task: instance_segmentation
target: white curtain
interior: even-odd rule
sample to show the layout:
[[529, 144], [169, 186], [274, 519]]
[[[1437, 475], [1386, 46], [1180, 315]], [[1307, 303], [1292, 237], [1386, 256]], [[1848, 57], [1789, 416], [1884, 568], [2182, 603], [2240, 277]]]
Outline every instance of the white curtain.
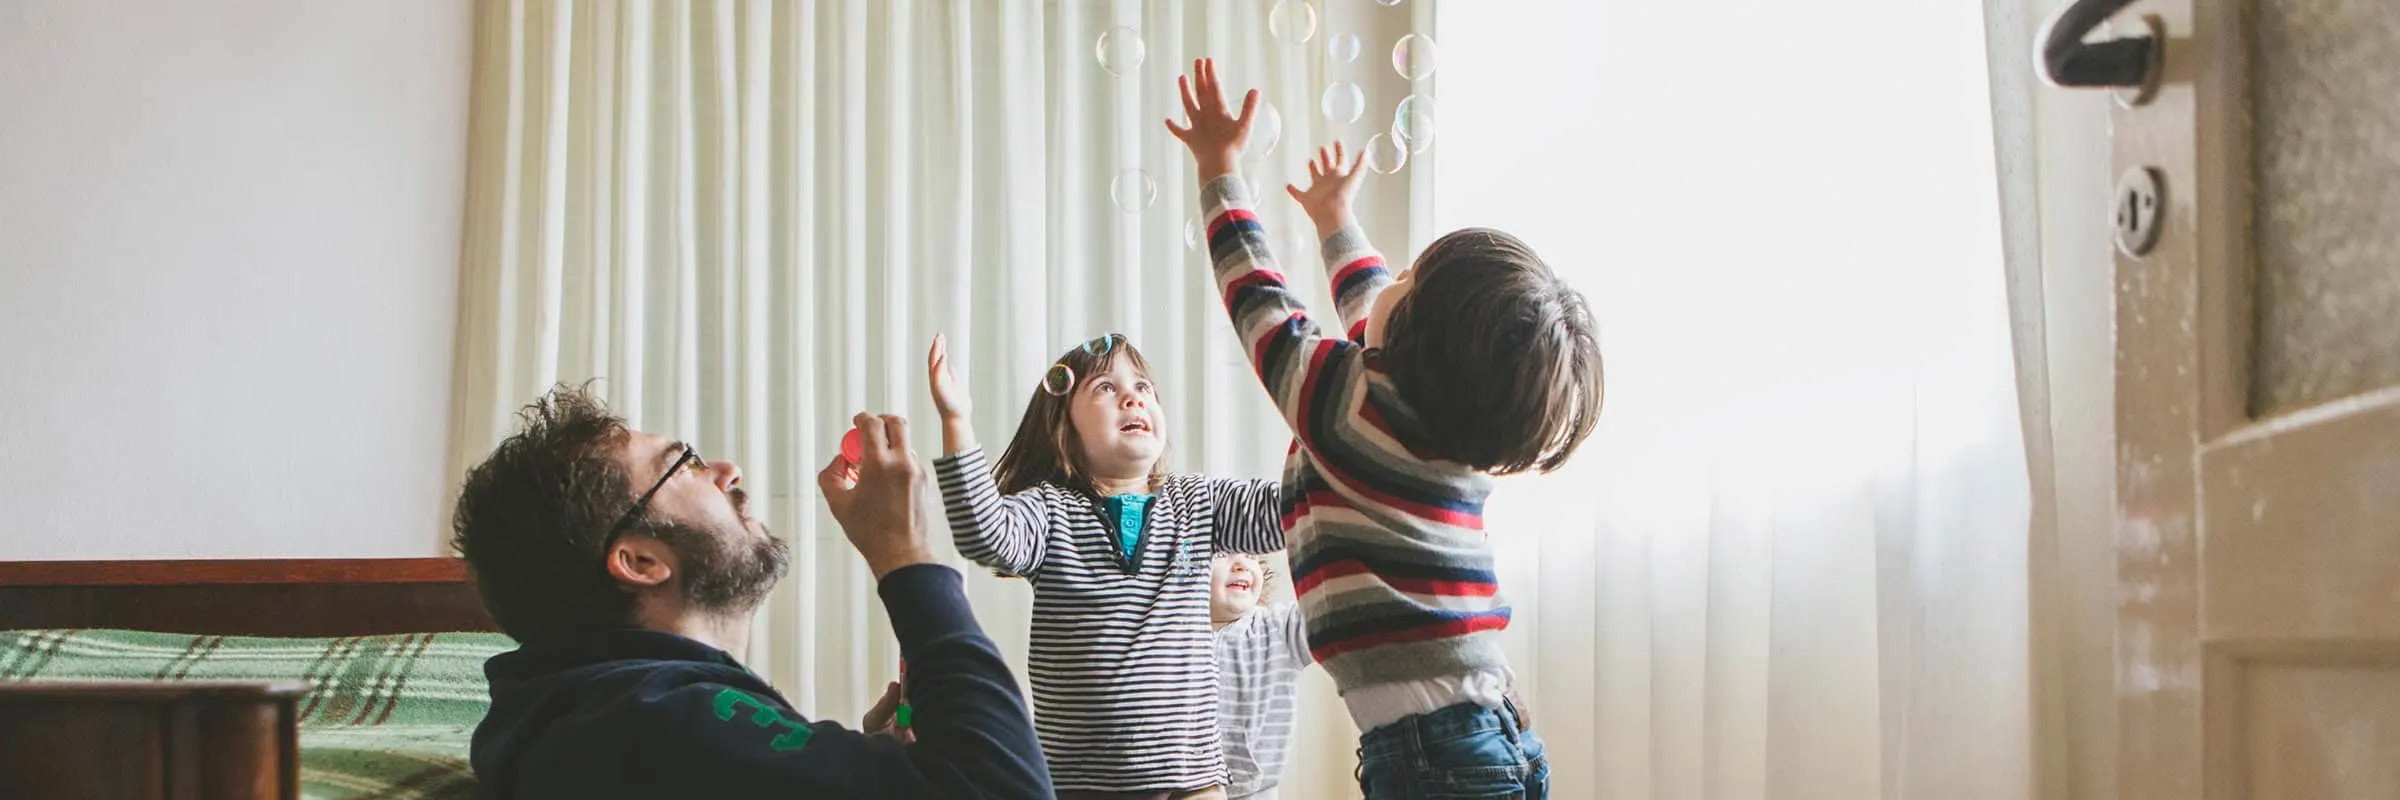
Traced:
[[[1432, 24], [1429, 3], [1319, 2], [1223, 0], [1165, 3], [1014, 0], [743, 2], [486, 0], [479, 8], [453, 463], [462, 472], [510, 429], [512, 411], [554, 382], [601, 378], [598, 389], [639, 427], [691, 438], [707, 455], [740, 462], [774, 529], [794, 542], [796, 568], [763, 613], [751, 661], [807, 713], [852, 722], [896, 669], [897, 651], [866, 575], [815, 498], [812, 480], [856, 410], [908, 412], [927, 458], [940, 447], [921, 370], [931, 335], [946, 330], [964, 359], [984, 443], [1003, 444], [1044, 368], [1062, 350], [1105, 331], [1125, 332], [1159, 370], [1177, 468], [1231, 475], [1273, 476], [1288, 438], [1241, 361], [1186, 225], [1198, 212], [1189, 160], [1160, 124], [1177, 106], [1173, 80], [1198, 55], [1217, 56], [1230, 85], [1260, 87], [1283, 121], [1281, 142], [1247, 170], [1267, 191], [1266, 221], [1284, 232], [1297, 284], [1324, 292], [1305, 221], [1279, 193], [1313, 145], [1340, 136], [1357, 145], [1387, 128], [1397, 103], [1433, 80], [1404, 81], [1390, 64], [1395, 42]], [[1371, 234], [1396, 253], [1422, 242], [1436, 145], [1394, 175], [1374, 177], [1359, 211]], [[1315, 676], [1309, 721], [1292, 796], [1334, 797], [1351, 790], [1352, 734]], [[1021, 668], [1029, 598], [1022, 586], [969, 571], [977, 614]], [[1338, 102], [1328, 118], [1326, 88], [1355, 82], [1364, 105], [1354, 122]], [[1099, 37], [1120, 27], [1142, 42], [1138, 67], [1119, 38], [1104, 71]], [[1346, 34], [1360, 41], [1355, 60], [1330, 43]], [[1130, 188], [1130, 213], [1112, 201], [1112, 183]]]
[[1985, 0], [2013, 329], [2033, 502], [2030, 556], [2035, 763], [2038, 797], [2095, 800], [2117, 797], [2115, 643], [2116, 624], [2114, 254], [2111, 240], [2108, 114], [2112, 100], [2102, 91], [2057, 89], [2041, 83], [2033, 63], [2040, 24], [2068, 0]]
[[2033, 795], [2028, 479], [2012, 359], [1982, 8], [1976, 3], [1720, 0], [1704, 3], [1516, 3], [1443, 6], [1445, 149], [1433, 217], [1438, 227], [1483, 223], [1519, 232], [1596, 302], [1607, 360], [1609, 397], [1600, 431], [1564, 473], [1503, 484], [1489, 514], [1504, 551], [1503, 584], [1518, 603], [1513, 655], [1548, 743], [1559, 798], [2026, 798]]

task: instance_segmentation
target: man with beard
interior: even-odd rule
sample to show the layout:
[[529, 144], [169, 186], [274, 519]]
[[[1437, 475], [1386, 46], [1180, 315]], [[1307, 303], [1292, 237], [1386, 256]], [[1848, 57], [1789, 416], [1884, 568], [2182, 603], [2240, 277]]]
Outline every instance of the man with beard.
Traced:
[[866, 450], [853, 480], [845, 463], [829, 464], [817, 480], [830, 510], [877, 580], [909, 670], [908, 694], [918, 717], [907, 736], [892, 731], [899, 686], [892, 685], [858, 731], [803, 718], [776, 690], [741, 664], [755, 610], [787, 568], [787, 546], [750, 515], [737, 465], [703, 459], [690, 445], [630, 427], [593, 396], [561, 386], [523, 411], [521, 428], [468, 474], [456, 508], [454, 545], [469, 563], [490, 615], [522, 646], [487, 663], [493, 707], [474, 734], [471, 761], [487, 798], [788, 796], [846, 798], [1051, 798], [1052, 785], [1017, 683], [970, 613], [958, 572], [934, 563], [927, 537], [927, 485], [900, 418], [862, 414], [856, 419]]

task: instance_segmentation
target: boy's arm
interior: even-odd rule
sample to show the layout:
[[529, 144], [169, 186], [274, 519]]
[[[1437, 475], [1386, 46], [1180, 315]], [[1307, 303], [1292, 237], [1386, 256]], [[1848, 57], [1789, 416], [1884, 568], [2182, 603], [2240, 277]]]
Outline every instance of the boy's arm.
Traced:
[[761, 796], [984, 798], [1051, 798], [1054, 790], [1023, 699], [1001, 655], [975, 622], [956, 572], [937, 565], [918, 565], [895, 570], [879, 586], [908, 663], [915, 744], [846, 729], [831, 721], [805, 722], [776, 700], [715, 683], [686, 684], [645, 698], [672, 720], [657, 742], [673, 761], [708, 774], [703, 784]]
[[1286, 285], [1246, 187], [1238, 175], [1226, 174], [1209, 181], [1202, 187], [1202, 203], [1208, 214], [1210, 250], [1217, 285], [1239, 339], [1276, 407], [1304, 446], [1315, 447], [1314, 428], [1332, 415], [1321, 408], [1347, 389], [1322, 376], [1355, 374], [1360, 345], [1347, 340], [1327, 337], [1306, 311], [1304, 302]]
[[1363, 230], [1353, 223], [1344, 223], [1330, 233], [1321, 233], [1321, 251], [1343, 328], [1349, 341], [1363, 345], [1365, 341], [1366, 320], [1377, 296], [1393, 283], [1393, 279], [1382, 256], [1368, 241]]
[[1280, 515], [1281, 506], [1277, 482], [1257, 480], [1210, 479], [1209, 486], [1213, 501], [1213, 547], [1218, 552], [1266, 553], [1284, 549], [1284, 533]]
[[1178, 80], [1186, 123], [1166, 122], [1170, 133], [1190, 148], [1200, 180], [1216, 281], [1237, 332], [1272, 400], [1303, 446], [1316, 449], [1319, 428], [1338, 425], [1345, 412], [1334, 410], [1347, 394], [1365, 384], [1357, 363], [1360, 347], [1349, 341], [1327, 338], [1305, 312], [1305, 305], [1284, 283], [1246, 186], [1233, 169], [1245, 144], [1259, 97], [1255, 90], [1245, 93], [1239, 113], [1228, 110], [1212, 59], [1195, 60], [1193, 74]]
[[982, 449], [974, 448], [934, 461], [936, 476], [956, 546], [969, 559], [1011, 577], [1027, 577], [1039, 570], [1045, 558], [1048, 527], [1046, 508], [1036, 490], [1003, 497], [1000, 493]]
[[1351, 341], [1365, 344], [1365, 322], [1377, 296], [1394, 281], [1381, 254], [1372, 247], [1362, 229], [1356, 224], [1352, 208], [1359, 182], [1364, 176], [1364, 151], [1345, 161], [1346, 147], [1339, 141], [1321, 149], [1309, 165], [1310, 182], [1306, 188], [1291, 186], [1286, 189], [1314, 225], [1343, 330]]

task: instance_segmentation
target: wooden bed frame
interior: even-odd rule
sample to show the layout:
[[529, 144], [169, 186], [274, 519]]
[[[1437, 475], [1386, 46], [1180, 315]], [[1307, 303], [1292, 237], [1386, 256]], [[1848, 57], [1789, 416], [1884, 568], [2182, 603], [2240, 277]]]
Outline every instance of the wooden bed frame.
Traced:
[[0, 562], [0, 629], [85, 628], [127, 629], [217, 635], [320, 637], [456, 631], [496, 631], [464, 566], [457, 558], [407, 558], [399, 559], [247, 559]]

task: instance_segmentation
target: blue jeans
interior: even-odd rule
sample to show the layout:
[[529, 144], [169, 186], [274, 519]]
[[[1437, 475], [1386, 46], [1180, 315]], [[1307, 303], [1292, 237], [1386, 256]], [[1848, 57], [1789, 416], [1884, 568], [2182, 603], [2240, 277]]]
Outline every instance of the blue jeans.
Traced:
[[1478, 798], [1504, 798], [1546, 800], [1549, 776], [1542, 741], [1531, 731], [1520, 728], [1513, 706], [1498, 711], [1469, 702], [1402, 719], [1362, 734], [1356, 776], [1367, 800], [1432, 800]]

